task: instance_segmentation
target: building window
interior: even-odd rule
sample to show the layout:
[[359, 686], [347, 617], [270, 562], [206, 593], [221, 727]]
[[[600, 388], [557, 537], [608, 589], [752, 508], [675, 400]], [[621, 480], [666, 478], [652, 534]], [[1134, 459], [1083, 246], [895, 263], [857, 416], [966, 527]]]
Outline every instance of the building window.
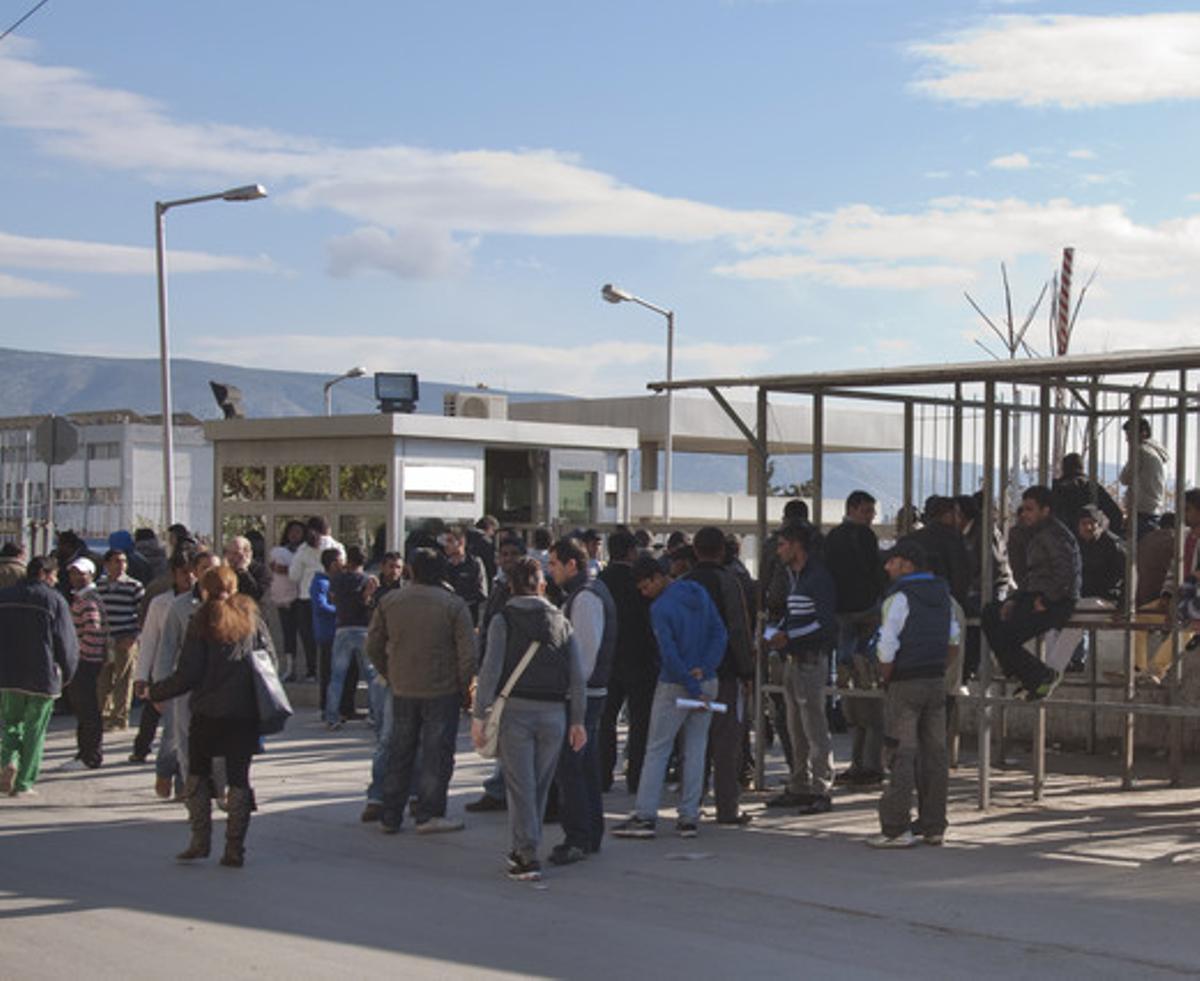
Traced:
[[604, 499], [605, 507], [609, 509], [615, 509], [618, 505], [619, 500], [618, 485], [618, 475], [613, 473], [606, 473], [604, 476]]
[[476, 470], [472, 467], [429, 465], [404, 465], [405, 500], [459, 502], [472, 502], [475, 498]]
[[254, 467], [222, 467], [222, 501], [265, 501], [267, 479], [265, 467], [252, 466]]
[[387, 549], [387, 529], [386, 518], [383, 514], [373, 515], [340, 514], [337, 518], [336, 537], [346, 547], [356, 545], [362, 548], [369, 562], [378, 561]]
[[265, 535], [266, 521], [265, 516], [254, 514], [224, 514], [221, 521], [221, 539], [217, 547], [219, 553], [225, 542], [236, 536], [245, 536], [252, 531]]
[[596, 474], [590, 472], [560, 471], [558, 477], [558, 517], [567, 522], [587, 525], [592, 521], [595, 511]]
[[387, 488], [388, 468], [386, 464], [340, 465], [338, 472], [339, 499], [345, 501], [381, 501], [387, 499]]
[[110, 487], [104, 487], [100, 488], [90, 488], [87, 495], [88, 503], [95, 505], [119, 505], [121, 501], [121, 492], [120, 488]]
[[98, 460], [119, 459], [121, 455], [120, 443], [115, 441], [107, 442], [87, 443], [87, 460]]
[[54, 487], [54, 500], [56, 504], [81, 503], [85, 501], [85, 493], [84, 488], [78, 487]]
[[7, 463], [29, 462], [32, 458], [30, 451], [30, 447], [23, 445], [6, 445], [0, 448], [0, 462]]
[[332, 475], [330, 465], [294, 464], [274, 467], [274, 496], [276, 500], [328, 501], [331, 497]]

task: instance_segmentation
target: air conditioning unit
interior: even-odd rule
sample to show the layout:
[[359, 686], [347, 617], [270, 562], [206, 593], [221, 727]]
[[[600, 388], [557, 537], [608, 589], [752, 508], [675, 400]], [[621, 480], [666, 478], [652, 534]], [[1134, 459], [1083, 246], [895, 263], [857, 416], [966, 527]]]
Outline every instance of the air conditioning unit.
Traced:
[[507, 419], [507, 396], [495, 394], [474, 392], [449, 392], [444, 394], [443, 408], [445, 416], [479, 419]]

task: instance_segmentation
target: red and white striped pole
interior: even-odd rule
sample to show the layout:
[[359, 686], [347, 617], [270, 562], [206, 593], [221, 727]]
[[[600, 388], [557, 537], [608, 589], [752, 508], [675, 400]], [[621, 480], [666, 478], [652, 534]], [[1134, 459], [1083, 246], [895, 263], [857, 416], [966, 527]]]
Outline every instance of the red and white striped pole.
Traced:
[[1067, 353], [1070, 340], [1070, 297], [1074, 249], [1066, 246], [1063, 250], [1062, 267], [1059, 282], [1059, 290], [1057, 302], [1057, 323], [1056, 340], [1057, 354], [1061, 356]]

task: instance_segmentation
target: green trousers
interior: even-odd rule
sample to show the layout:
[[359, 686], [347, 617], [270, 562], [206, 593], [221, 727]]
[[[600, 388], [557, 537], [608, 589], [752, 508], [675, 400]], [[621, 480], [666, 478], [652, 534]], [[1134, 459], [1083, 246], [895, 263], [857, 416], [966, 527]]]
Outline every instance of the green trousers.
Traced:
[[52, 714], [54, 700], [51, 696], [5, 691], [0, 693], [0, 715], [3, 719], [3, 732], [0, 744], [0, 769], [15, 764], [16, 770], [11, 792], [18, 792], [30, 789], [36, 781], [40, 768], [46, 731]]

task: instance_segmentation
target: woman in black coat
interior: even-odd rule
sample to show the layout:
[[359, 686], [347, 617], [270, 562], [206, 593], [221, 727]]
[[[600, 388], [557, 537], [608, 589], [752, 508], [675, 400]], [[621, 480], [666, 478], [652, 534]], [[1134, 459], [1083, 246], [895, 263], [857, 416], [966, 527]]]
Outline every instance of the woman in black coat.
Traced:
[[191, 692], [191, 716], [188, 753], [189, 775], [184, 791], [192, 835], [188, 847], [176, 857], [183, 862], [209, 856], [212, 830], [211, 802], [215, 794], [211, 777], [213, 757], [225, 757], [228, 782], [226, 846], [221, 865], [241, 867], [244, 860], [244, 842], [255, 800], [249, 781], [249, 764], [258, 744], [258, 716], [251, 656], [254, 650], [266, 650], [275, 661], [270, 634], [253, 600], [237, 592], [237, 574], [226, 565], [208, 569], [199, 584], [207, 599], [191, 619], [175, 673], [150, 687], [150, 698], [156, 703]]

